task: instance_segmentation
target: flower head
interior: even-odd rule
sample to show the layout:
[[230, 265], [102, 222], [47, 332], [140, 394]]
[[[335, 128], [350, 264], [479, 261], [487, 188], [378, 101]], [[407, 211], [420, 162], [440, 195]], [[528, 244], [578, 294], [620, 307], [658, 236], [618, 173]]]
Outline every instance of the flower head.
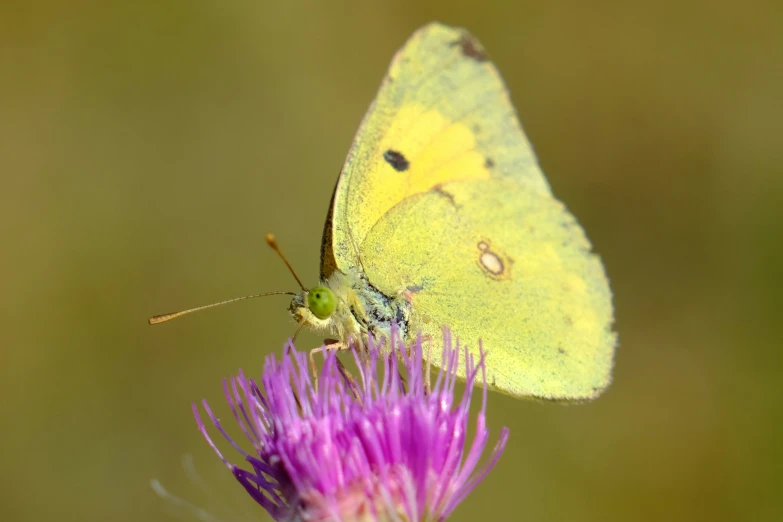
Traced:
[[205, 400], [203, 406], [215, 427], [245, 459], [252, 469], [243, 469], [227, 461], [210, 437], [194, 403], [193, 408], [200, 431], [251, 496], [277, 520], [354, 521], [430, 521], [446, 519], [464, 497], [470, 493], [496, 463], [507, 441], [508, 429], [504, 428], [489, 458], [481, 467], [477, 467], [489, 437], [485, 419], [487, 389], [484, 381], [482, 401], [472, 442], [468, 445], [469, 407], [478, 373], [485, 380], [483, 351], [477, 364], [465, 350], [467, 384], [461, 399], [455, 401], [454, 388], [460, 355], [459, 347], [453, 348], [449, 332], [444, 330], [443, 368], [431, 390], [420, 337], [408, 351], [395, 330], [391, 337], [391, 356], [383, 356], [382, 344], [371, 339], [368, 354], [353, 354], [359, 371], [356, 379], [348, 375], [334, 352], [328, 352], [316, 383], [311, 377], [306, 354], [295, 351], [290, 342], [281, 361], [269, 355], [261, 379], [264, 391], [242, 373], [224, 382], [224, 391], [238, 425], [253, 447], [253, 453], [247, 453], [227, 434]]

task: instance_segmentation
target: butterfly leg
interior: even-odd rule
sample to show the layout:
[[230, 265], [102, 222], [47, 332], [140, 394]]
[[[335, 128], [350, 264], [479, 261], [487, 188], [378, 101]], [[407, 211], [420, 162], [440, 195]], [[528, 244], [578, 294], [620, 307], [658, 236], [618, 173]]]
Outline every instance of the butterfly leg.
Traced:
[[317, 348], [310, 350], [309, 357], [310, 366], [315, 389], [318, 390], [318, 376], [317, 367], [314, 358], [314, 354], [319, 353], [323, 353], [326, 348], [325, 345]]
[[[324, 353], [335, 350], [337, 351], [348, 350], [349, 346], [345, 343], [331, 339], [325, 339], [322, 346], [311, 350], [309, 356], [309, 360], [315, 388], [318, 389], [318, 372], [314, 357], [315, 353]], [[340, 360], [336, 359], [338, 367], [342, 375], [346, 378], [353, 389], [355, 388], [355, 383]]]
[[309, 359], [312, 376], [317, 390], [318, 374], [317, 366], [314, 359], [314, 355], [317, 353], [326, 353], [327, 351], [344, 349], [339, 341], [326, 339], [323, 345], [317, 348], [310, 350]]

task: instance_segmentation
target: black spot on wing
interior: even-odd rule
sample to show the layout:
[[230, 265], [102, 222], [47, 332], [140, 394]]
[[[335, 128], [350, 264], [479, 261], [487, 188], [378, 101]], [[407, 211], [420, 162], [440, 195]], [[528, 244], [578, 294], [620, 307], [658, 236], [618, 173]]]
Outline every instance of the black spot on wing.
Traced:
[[479, 62], [483, 62], [487, 60], [486, 54], [480, 43], [471, 36], [467, 34], [463, 34], [459, 40], [451, 43], [451, 46], [459, 46], [463, 55]]
[[385, 161], [394, 168], [397, 172], [404, 172], [409, 168], [410, 164], [403, 154], [397, 151], [390, 149], [385, 151], [383, 155]]
[[494, 167], [495, 165], [494, 161], [491, 158], [487, 157], [484, 164], [485, 168], [490, 169]]

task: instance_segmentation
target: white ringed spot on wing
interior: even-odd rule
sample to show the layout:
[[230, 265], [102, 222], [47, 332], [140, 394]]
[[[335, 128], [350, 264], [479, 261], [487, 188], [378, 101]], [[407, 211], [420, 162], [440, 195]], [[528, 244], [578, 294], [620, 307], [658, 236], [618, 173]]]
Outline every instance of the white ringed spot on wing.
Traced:
[[476, 244], [479, 251], [478, 265], [486, 274], [495, 279], [507, 279], [510, 277], [508, 264], [509, 259], [502, 255], [492, 250], [488, 241], [482, 240]]

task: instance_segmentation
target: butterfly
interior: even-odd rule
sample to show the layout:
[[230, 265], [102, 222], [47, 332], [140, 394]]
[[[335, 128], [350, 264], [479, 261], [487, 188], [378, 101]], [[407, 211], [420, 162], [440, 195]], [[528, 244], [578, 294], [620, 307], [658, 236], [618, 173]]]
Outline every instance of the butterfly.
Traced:
[[295, 296], [289, 309], [297, 322], [344, 340], [389, 332], [392, 322], [400, 325], [401, 333], [411, 341], [420, 332], [436, 342], [447, 325], [477, 354], [479, 338], [488, 349], [487, 378], [489, 385], [511, 395], [566, 400], [589, 399], [598, 395], [610, 382], [616, 336], [612, 329], [613, 317], [612, 298], [604, 267], [575, 218], [556, 200], [527, 140], [500, 75], [477, 40], [465, 31], [434, 23], [419, 29], [394, 57], [387, 74], [357, 134], [335, 188], [324, 231], [321, 252], [321, 285]]
[[610, 383], [616, 339], [613, 329], [612, 295], [603, 265], [576, 219], [553, 195], [515, 111], [501, 77], [478, 40], [464, 30], [433, 23], [419, 29], [395, 55], [380, 88], [361, 125], [336, 184], [324, 229], [321, 250], [321, 283], [294, 295], [289, 310], [297, 323], [346, 343], [365, 343], [369, 335], [388, 336], [394, 323], [409, 343], [421, 334], [437, 346], [445, 325], [478, 357], [480, 339], [487, 351], [486, 376], [488, 386], [511, 396], [571, 401], [596, 398]]

